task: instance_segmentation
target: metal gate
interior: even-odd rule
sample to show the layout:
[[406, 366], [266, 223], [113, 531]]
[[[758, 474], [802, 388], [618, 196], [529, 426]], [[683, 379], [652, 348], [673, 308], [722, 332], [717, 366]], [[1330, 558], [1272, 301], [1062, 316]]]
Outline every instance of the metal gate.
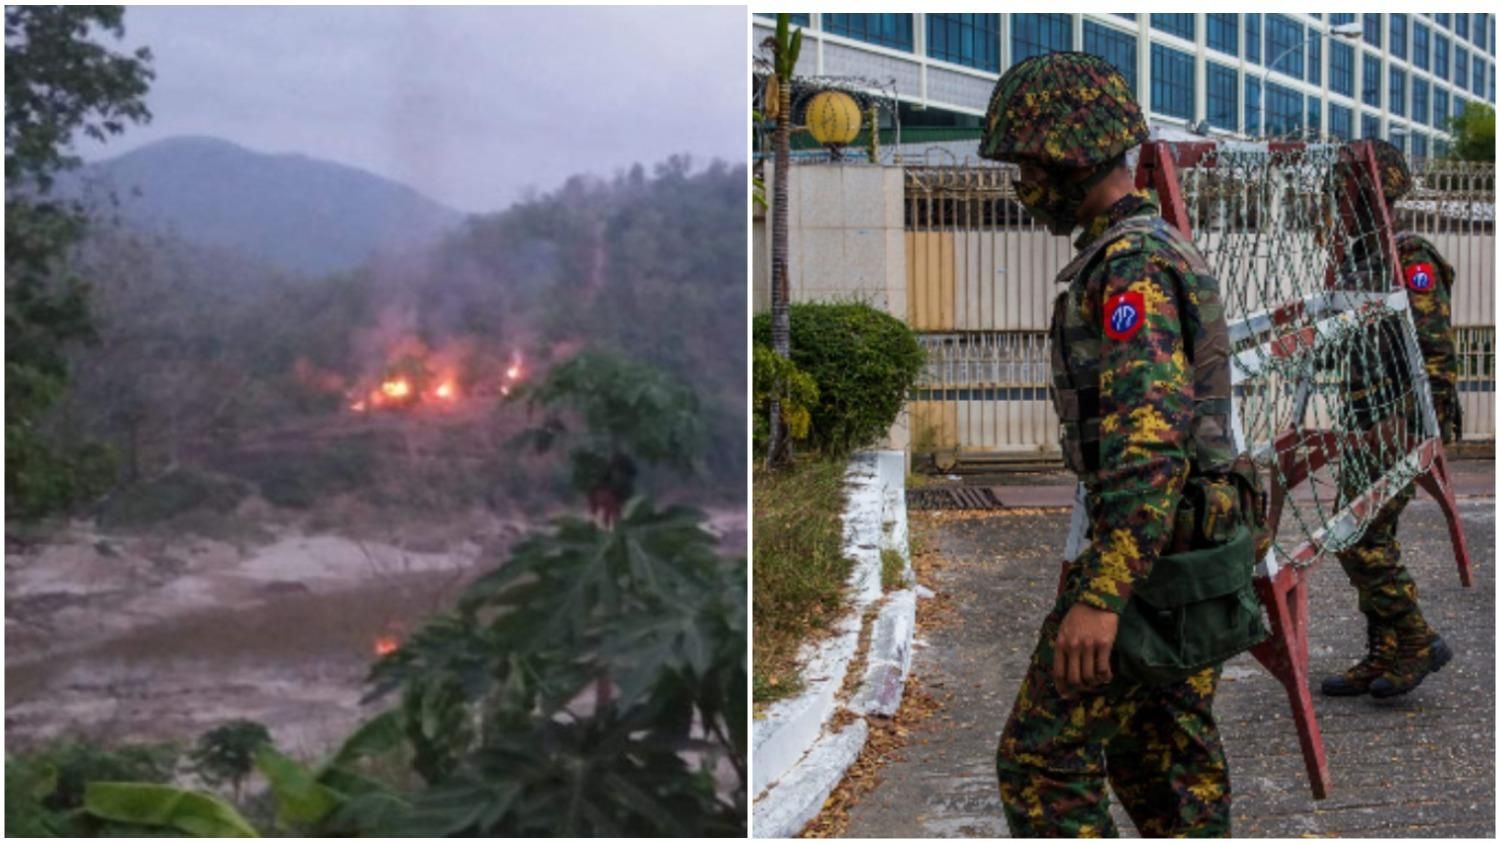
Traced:
[[[908, 321], [928, 354], [928, 362], [907, 406], [913, 456], [939, 455], [943, 463], [981, 464], [994, 460], [1057, 458], [1057, 420], [1048, 398], [1050, 359], [1046, 337], [1056, 273], [1073, 256], [1069, 239], [1051, 236], [1028, 216], [1013, 194], [1016, 169], [1005, 165], [975, 164], [956, 166], [918, 166], [905, 169], [905, 211]], [[1465, 440], [1495, 439], [1494, 304], [1495, 286], [1494, 239], [1495, 188], [1493, 166], [1464, 162], [1432, 161], [1416, 169], [1417, 190], [1396, 207], [1402, 225], [1430, 239], [1457, 271], [1452, 307], [1458, 350]]]

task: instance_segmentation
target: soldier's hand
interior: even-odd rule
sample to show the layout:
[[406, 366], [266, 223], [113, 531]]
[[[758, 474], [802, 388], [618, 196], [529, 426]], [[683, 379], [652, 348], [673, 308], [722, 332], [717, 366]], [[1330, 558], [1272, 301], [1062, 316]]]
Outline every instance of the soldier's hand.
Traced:
[[1053, 678], [1062, 696], [1068, 698], [1078, 691], [1101, 687], [1111, 680], [1110, 656], [1117, 631], [1119, 616], [1112, 612], [1081, 603], [1075, 603], [1064, 616], [1055, 643]]

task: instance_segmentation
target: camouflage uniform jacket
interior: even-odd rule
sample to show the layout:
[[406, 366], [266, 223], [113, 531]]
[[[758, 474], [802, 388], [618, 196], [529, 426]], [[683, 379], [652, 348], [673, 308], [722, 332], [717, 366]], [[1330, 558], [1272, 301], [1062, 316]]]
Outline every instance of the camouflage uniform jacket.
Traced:
[[1457, 368], [1456, 351], [1451, 322], [1451, 299], [1454, 280], [1454, 270], [1425, 238], [1410, 232], [1398, 232], [1396, 238], [1397, 249], [1417, 335], [1440, 424], [1444, 430], [1453, 420], [1454, 405], [1457, 400]]
[[[1217, 437], [1195, 433], [1194, 373], [1189, 337], [1202, 337], [1215, 319], [1227, 350], [1217, 283], [1197, 255], [1188, 255], [1180, 245], [1151, 232], [1132, 231], [1112, 241], [1070, 281], [1067, 289], [1059, 295], [1053, 318], [1054, 367], [1055, 401], [1062, 383], [1097, 383], [1097, 456], [1090, 455], [1087, 466], [1070, 464], [1087, 488], [1091, 542], [1074, 562], [1081, 570], [1080, 602], [1118, 613], [1125, 609], [1134, 584], [1145, 579], [1171, 539], [1174, 511], [1194, 457], [1198, 441], [1226, 442], [1221, 429]], [[1147, 190], [1126, 195], [1088, 225], [1074, 245], [1084, 251], [1115, 224], [1132, 217], [1160, 217], [1156, 196]], [[1223, 412], [1227, 414], [1227, 371], [1221, 374], [1226, 390]], [[1084, 410], [1084, 425], [1095, 424]]]

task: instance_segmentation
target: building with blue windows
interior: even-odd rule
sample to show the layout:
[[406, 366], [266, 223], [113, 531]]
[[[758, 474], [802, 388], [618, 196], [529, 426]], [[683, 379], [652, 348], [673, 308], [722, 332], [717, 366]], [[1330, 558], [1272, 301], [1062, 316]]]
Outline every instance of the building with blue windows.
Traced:
[[[903, 137], [917, 145], [934, 139], [976, 137], [994, 82], [1005, 69], [1026, 57], [1057, 50], [1080, 50], [1101, 55], [1125, 73], [1157, 133], [1175, 138], [1189, 132], [1238, 137], [1290, 136], [1387, 139], [1416, 156], [1443, 154], [1449, 140], [1446, 122], [1473, 101], [1496, 102], [1496, 15], [1481, 13], [1423, 14], [1224, 14], [1066, 14], [829, 13], [794, 15], [806, 31], [797, 73], [810, 76], [850, 76], [895, 83]], [[772, 15], [755, 14], [753, 44], [758, 44], [774, 30]]]

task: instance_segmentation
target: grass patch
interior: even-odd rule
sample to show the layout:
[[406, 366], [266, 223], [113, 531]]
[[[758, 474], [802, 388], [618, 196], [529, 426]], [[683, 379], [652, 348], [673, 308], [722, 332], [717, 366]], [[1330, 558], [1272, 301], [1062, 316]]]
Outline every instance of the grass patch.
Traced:
[[881, 580], [883, 590], [888, 592], [898, 590], [905, 585], [904, 571], [906, 562], [897, 550], [890, 548], [886, 548], [881, 550]]
[[759, 704], [787, 696], [800, 688], [796, 655], [799, 645], [822, 632], [843, 613], [842, 592], [853, 563], [843, 555], [844, 462], [808, 458], [790, 469], [772, 473], [757, 465], [753, 479], [753, 677], [754, 699]]

